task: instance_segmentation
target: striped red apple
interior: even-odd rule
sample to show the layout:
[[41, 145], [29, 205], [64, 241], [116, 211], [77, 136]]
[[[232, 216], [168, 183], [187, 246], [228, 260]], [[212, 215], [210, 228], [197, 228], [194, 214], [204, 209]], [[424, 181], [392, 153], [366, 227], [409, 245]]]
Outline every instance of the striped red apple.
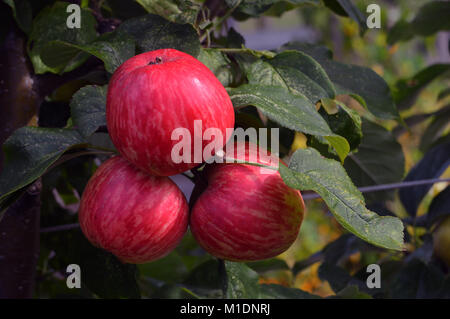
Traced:
[[[166, 176], [174, 175], [190, 169], [205, 161], [202, 151], [206, 145], [219, 141], [224, 145], [232, 133], [227, 133], [227, 128], [233, 128], [235, 119], [232, 103], [225, 89], [209, 68], [191, 55], [172, 49], [161, 49], [137, 55], [124, 62], [114, 73], [108, 85], [106, 114], [108, 131], [115, 146], [122, 155], [137, 167], [153, 175]], [[188, 159], [181, 162], [173, 161], [172, 150], [181, 137], [172, 135], [175, 129], [185, 129], [190, 135], [189, 147], [185, 151]], [[204, 133], [209, 129], [219, 130], [221, 136], [211, 136], [211, 139], [204, 139]], [[194, 154], [194, 150], [200, 146], [200, 154]]]
[[82, 231], [91, 243], [116, 255], [121, 261], [129, 263], [146, 263], [160, 258], [166, 255], [175, 248], [187, 230], [189, 213], [186, 199], [179, 189], [168, 177], [152, 176], [136, 168], [122, 157], [116, 156], [101, 164], [89, 181], [82, 195], [79, 212], [79, 219]]
[[[304, 211], [304, 203], [300, 192], [289, 187], [285, 184], [277, 170], [267, 170], [261, 171], [260, 167], [246, 164], [228, 163], [210, 165], [205, 170], [208, 185], [201, 195], [197, 198], [191, 212], [190, 221], [190, 228], [195, 238], [206, 251], [215, 256], [224, 259], [234, 261], [250, 261], [270, 258], [280, 254], [289, 248], [296, 239], [303, 219]], [[272, 155], [265, 159], [249, 149], [257, 149], [256, 145], [245, 143], [238, 143], [235, 148], [236, 154], [233, 158], [267, 165], [276, 158]], [[231, 157], [227, 149], [226, 157]], [[238, 156], [241, 149], [243, 156]]]

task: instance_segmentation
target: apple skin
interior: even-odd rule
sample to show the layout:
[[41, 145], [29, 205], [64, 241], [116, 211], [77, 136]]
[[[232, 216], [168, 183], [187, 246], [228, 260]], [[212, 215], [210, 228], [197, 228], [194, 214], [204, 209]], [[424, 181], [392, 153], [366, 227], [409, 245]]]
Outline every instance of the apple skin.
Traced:
[[104, 162], [96, 171], [89, 181], [82, 195], [79, 212], [79, 219], [82, 231], [90, 242], [95, 246], [102, 248], [114, 254], [123, 262], [136, 264], [149, 262], [163, 257], [175, 248], [187, 230], [189, 212], [187, 202], [184, 196], [178, 188], [168, 177], [152, 176], [134, 167], [122, 157], [116, 156]]
[[[246, 164], [228, 163], [208, 165], [205, 171], [208, 185], [195, 202], [192, 209], [190, 219], [190, 228], [193, 235], [201, 246], [209, 253], [219, 258], [234, 261], [250, 261], [266, 259], [277, 256], [289, 248], [296, 239], [303, 219], [305, 207], [300, 192], [289, 187], [285, 184], [277, 170], [262, 175], [259, 167]], [[248, 143], [241, 143], [236, 145], [235, 150], [245, 147], [245, 161], [262, 163], [268, 163], [258, 157], [249, 155]]]
[[450, 268], [450, 217], [447, 217], [436, 229], [433, 234], [433, 239], [434, 251], [435, 255], [441, 259]]
[[[114, 72], [108, 87], [106, 113], [108, 130], [114, 145], [123, 156], [136, 166], [153, 175], [164, 176], [171, 176], [193, 168], [200, 164], [194, 162], [194, 120], [202, 120], [201, 139], [205, 130], [209, 128], [218, 128], [223, 134], [223, 146], [231, 135], [226, 135], [226, 128], [234, 128], [235, 117], [232, 103], [224, 87], [207, 66], [190, 55], [173, 49], [161, 49], [136, 55], [125, 62]], [[171, 141], [172, 131], [177, 128], [187, 128], [191, 135], [191, 163], [174, 163], [171, 157], [172, 148], [179, 140]], [[202, 149], [211, 142], [207, 140], [202, 142]]]

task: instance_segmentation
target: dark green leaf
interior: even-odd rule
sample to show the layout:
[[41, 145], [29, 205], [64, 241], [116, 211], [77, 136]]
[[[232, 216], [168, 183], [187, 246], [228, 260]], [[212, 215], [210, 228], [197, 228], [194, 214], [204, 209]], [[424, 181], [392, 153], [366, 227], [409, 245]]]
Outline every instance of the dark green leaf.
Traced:
[[136, 0], [148, 13], [155, 14], [163, 17], [173, 22], [180, 23], [187, 23], [194, 24], [200, 9], [201, 8], [199, 4], [190, 1], [182, 0]]
[[450, 88], [447, 88], [443, 90], [438, 94], [438, 101], [442, 100], [449, 96], [450, 96]]
[[247, 71], [247, 75], [250, 84], [281, 86], [288, 88], [295, 94], [300, 94], [306, 96], [313, 104], [322, 98], [334, 98], [335, 92], [334, 87], [326, 73], [318, 63], [308, 55], [298, 51], [286, 51], [276, 55], [275, 57], [269, 59], [259, 60], [250, 67]]
[[364, 292], [361, 292], [357, 285], [349, 285], [337, 293], [337, 297], [345, 299], [372, 299], [372, 296]]
[[198, 288], [205, 290], [212, 290], [219, 291], [222, 287], [222, 279], [219, 275], [219, 261], [215, 260], [209, 260], [201, 264], [192, 270], [188, 277], [183, 282], [186, 286]]
[[8, 195], [31, 183], [43, 174], [49, 166], [55, 162], [66, 150], [76, 145], [85, 143], [81, 136], [77, 131], [69, 129], [55, 129], [31, 127], [24, 127], [15, 131], [9, 139], [4, 143], [3, 148], [5, 156], [5, 160], [3, 169], [0, 175], [0, 200], [2, 200]]
[[88, 141], [89, 147], [100, 150], [105, 151], [109, 151], [113, 153], [118, 153], [108, 133], [104, 132], [96, 132], [86, 138], [87, 143]]
[[74, 48], [68, 48], [52, 55], [58, 59], [54, 62], [58, 67], [51, 67], [45, 64], [41, 58], [41, 51], [44, 46], [50, 42], [58, 40], [78, 45], [86, 44], [92, 41], [96, 38], [96, 32], [95, 28], [96, 22], [94, 18], [88, 9], [81, 9], [81, 28], [68, 29], [66, 22], [69, 15], [65, 10], [70, 3], [64, 2], [55, 2], [52, 7], [47, 7], [39, 13], [39, 15], [34, 19], [28, 43], [28, 52], [34, 67], [35, 73], [40, 74], [44, 73], [48, 71], [54, 73], [62, 73], [70, 71], [74, 69], [83, 63], [89, 56]]
[[389, 289], [392, 298], [414, 299], [437, 298], [444, 282], [444, 276], [436, 267], [431, 264], [427, 265], [417, 259], [413, 259], [408, 263], [399, 271], [397, 276]]
[[229, 86], [233, 82], [235, 75], [232, 68], [231, 62], [227, 56], [221, 52], [217, 50], [213, 49], [202, 49], [199, 54], [197, 58], [209, 68], [216, 76], [224, 87]]
[[158, 260], [149, 263], [138, 265], [140, 276], [148, 277], [169, 283], [176, 283], [182, 281], [189, 271], [183, 261], [183, 257], [175, 251], [173, 251], [167, 256]]
[[93, 55], [103, 61], [105, 65], [105, 69], [110, 73], [112, 73], [124, 62], [135, 55], [135, 45], [134, 40], [124, 34], [118, 34], [115, 32], [112, 33], [104, 34], [95, 41], [91, 43], [83, 45], [71, 44], [72, 43], [56, 40], [45, 44], [41, 50], [41, 60], [48, 66], [54, 68], [63, 68], [66, 62], [65, 59], [61, 59], [61, 52], [68, 52], [67, 55], [83, 52]]
[[[405, 160], [402, 148], [390, 131], [374, 123], [364, 120], [362, 124], [363, 137], [357, 151], [347, 157], [344, 166], [348, 174], [352, 180], [358, 187], [369, 186], [393, 183], [401, 181], [404, 175], [405, 167]], [[391, 190], [386, 192], [377, 192], [364, 194], [367, 201], [380, 201], [387, 198], [394, 198]]]
[[239, 2], [238, 0], [226, 0], [227, 5], [230, 9], [235, 7], [238, 5], [236, 12], [250, 16], [256, 17], [267, 11], [274, 5], [281, 4], [285, 4], [286, 11], [294, 8], [300, 5], [305, 4], [318, 4], [320, 0], [243, 0]]
[[146, 10], [134, 0], [106, 0], [106, 3], [111, 10], [113, 16], [119, 18], [120, 20], [124, 20], [139, 16], [142, 16], [146, 14]]
[[430, 228], [435, 222], [444, 217], [450, 215], [450, 187], [448, 186], [436, 196], [431, 203], [427, 215], [427, 224]]
[[450, 123], [450, 105], [447, 105], [437, 112], [436, 116], [434, 116], [432, 120], [426, 129], [421, 138], [419, 149], [424, 152], [439, 139], [449, 125]]
[[247, 265], [249, 267], [255, 271], [260, 273], [263, 272], [271, 271], [276, 270], [289, 270], [289, 267], [284, 260], [280, 259], [273, 258], [271, 259], [262, 260], [260, 261], [248, 262]]
[[[447, 105], [434, 112], [426, 113], [420, 113], [412, 115], [403, 119], [404, 123], [400, 124], [392, 130], [393, 136], [397, 137], [404, 133], [407, 129], [421, 123], [431, 117], [435, 119], [439, 117], [448, 118], [448, 114], [450, 110], [450, 105]], [[425, 142], [425, 146], [422, 150], [424, 151], [427, 147]], [[431, 144], [435, 143], [433, 141]]]
[[247, 15], [253, 16], [257, 16], [261, 14], [270, 8], [272, 4], [280, 0], [244, 0], [240, 1], [236, 0], [225, 0], [225, 1], [229, 8], [234, 8], [238, 5], [237, 10], [239, 13], [243, 13]]
[[3, 2], [10, 6], [12, 10], [14, 18], [20, 29], [26, 33], [28, 33], [31, 31], [32, 19], [32, 8], [28, 0], [3, 0]]
[[[337, 105], [337, 112], [330, 114], [322, 109], [318, 110], [324, 118], [326, 120], [332, 131], [338, 135], [343, 136], [348, 141], [350, 146], [350, 150], [357, 148], [361, 141], [363, 135], [361, 127], [362, 123], [361, 118], [357, 112], [349, 108], [342, 103], [335, 101]], [[327, 99], [322, 99], [322, 105], [326, 104]]]
[[353, 279], [347, 271], [340, 267], [326, 262], [325, 262], [320, 265], [318, 273], [321, 280], [328, 281], [333, 291], [338, 292], [345, 288]]
[[169, 283], [171, 284], [165, 284], [157, 289], [156, 291], [151, 294], [151, 298], [162, 299], [198, 299], [196, 294], [191, 291], [185, 287], [184, 287], [180, 285]]
[[250, 299], [259, 298], [259, 293], [258, 274], [243, 263], [239, 263], [226, 261], [225, 266], [228, 281], [227, 284], [227, 298], [232, 299], [241, 299], [243, 298]]
[[399, 41], [407, 41], [417, 35], [422, 36], [429, 36], [439, 31], [450, 30], [450, 20], [442, 17], [446, 17], [450, 16], [450, 3], [447, 1], [431, 1], [421, 7], [414, 18], [411, 22], [399, 21], [393, 28], [388, 35], [388, 39], [387, 40], [389, 44], [393, 44]]
[[427, 264], [431, 261], [433, 253], [433, 238], [431, 234], [427, 234], [420, 239], [424, 241], [423, 242], [422, 245], [416, 249], [403, 260], [406, 262], [408, 262], [414, 259], [418, 259], [424, 263]]
[[349, 17], [358, 23], [360, 29], [360, 33], [363, 34], [367, 29], [366, 19], [363, 13], [349, 0], [323, 0], [324, 4], [334, 12], [339, 15], [343, 16], [347, 16]]
[[411, 107], [415, 102], [421, 90], [437, 78], [447, 73], [450, 69], [450, 64], [436, 64], [429, 66], [419, 72], [412, 77], [408, 79], [402, 79], [398, 81], [395, 85], [394, 96], [395, 100], [398, 105], [399, 109], [407, 109]]
[[137, 270], [136, 265], [125, 264], [118, 260], [115, 256], [108, 252], [95, 247], [94, 248], [78, 230], [70, 244], [70, 250], [71, 262], [79, 265], [81, 270], [81, 276], [82, 284], [86, 285], [92, 292], [102, 298], [140, 298], [139, 288], [136, 281]]
[[302, 96], [289, 93], [286, 89], [278, 86], [266, 86], [247, 84], [234, 89], [230, 89], [229, 93], [234, 106], [239, 107], [250, 105], [255, 106], [271, 119], [283, 126], [294, 130], [314, 135], [323, 136], [334, 148], [339, 155], [342, 161], [348, 153], [349, 149], [348, 143], [344, 138], [333, 133], [328, 126], [326, 122], [319, 114], [316, 110], [314, 105], [309, 100]]
[[196, 30], [189, 24], [179, 24], [171, 22], [159, 16], [150, 14], [144, 16], [130, 19], [123, 22], [117, 29], [119, 35], [124, 34], [130, 36], [136, 41], [137, 49], [137, 53], [141, 53], [158, 49], [169, 48], [176, 49], [187, 53], [195, 57], [200, 53], [200, 43]]
[[[450, 142], [438, 145], [426, 153], [419, 163], [416, 164], [409, 172], [404, 181], [410, 181], [427, 179], [438, 178], [447, 168], [450, 164]], [[399, 190], [399, 196], [403, 205], [410, 216], [416, 216], [417, 209], [422, 200], [432, 186], [432, 184], [427, 185], [413, 186], [414, 187], [403, 188]]]
[[354, 97], [375, 116], [386, 119], [395, 119], [399, 117], [398, 112], [392, 97], [389, 86], [379, 75], [369, 68], [355, 65], [338, 62], [331, 59], [331, 51], [323, 47], [307, 44], [293, 42], [285, 45], [280, 49], [285, 50], [299, 50], [309, 55], [319, 62], [324, 69], [335, 86], [337, 94], [349, 94]]
[[309, 293], [299, 289], [294, 288], [290, 288], [279, 285], [273, 284], [263, 284], [259, 286], [261, 291], [260, 294], [260, 298], [267, 299], [319, 299], [320, 297]]
[[70, 104], [71, 108], [71, 113], [74, 126], [81, 134], [82, 136], [87, 137], [96, 131], [101, 126], [106, 126], [106, 100], [107, 86], [99, 87], [101, 86], [86, 86], [77, 91], [73, 96]]
[[324, 257], [324, 262], [335, 265], [340, 263], [344, 259], [348, 257], [358, 251], [363, 250], [367, 251], [369, 245], [357, 237], [351, 234], [344, 234], [334, 241], [330, 243], [322, 250]]
[[324, 158], [314, 149], [308, 148], [297, 150], [293, 155], [288, 168], [281, 164], [280, 167], [280, 172], [283, 179], [290, 187], [301, 190], [312, 190], [316, 192], [321, 196], [328, 206], [330, 210], [342, 226], [365, 241], [384, 248], [400, 250], [403, 244], [403, 223], [397, 218], [386, 216], [381, 217], [366, 208], [362, 194], [356, 188], [346, 173], [343, 167], [337, 162], [333, 160]]

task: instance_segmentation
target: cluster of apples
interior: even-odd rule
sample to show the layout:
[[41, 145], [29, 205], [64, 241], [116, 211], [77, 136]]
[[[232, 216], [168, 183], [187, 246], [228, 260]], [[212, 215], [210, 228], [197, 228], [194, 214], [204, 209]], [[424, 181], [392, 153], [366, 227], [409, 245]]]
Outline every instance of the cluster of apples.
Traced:
[[[113, 142], [120, 154], [105, 161], [96, 171], [89, 181], [82, 195], [79, 213], [79, 219], [82, 231], [91, 243], [116, 255], [121, 261], [129, 263], [146, 263], [163, 257], [173, 250], [181, 240], [189, 227], [196, 240], [210, 254], [223, 259], [235, 261], [259, 260], [273, 257], [288, 249], [297, 237], [303, 219], [304, 205], [300, 192], [285, 185], [278, 171], [261, 173], [260, 167], [245, 164], [229, 163], [208, 164], [202, 172], [208, 185], [193, 191], [199, 194], [191, 205], [191, 212], [184, 195], [169, 177], [196, 167], [198, 163], [175, 163], [170, 155], [177, 141], [171, 139], [173, 130], [182, 127], [194, 134], [194, 121], [202, 120], [202, 133], [209, 128], [221, 129], [224, 146], [230, 136], [226, 134], [226, 129], [234, 127], [235, 118], [232, 103], [225, 89], [208, 67], [190, 55], [173, 49], [161, 49], [137, 55], [123, 63], [114, 73], [108, 86], [106, 115], [108, 131]], [[266, 163], [258, 157], [252, 159], [248, 143], [237, 143], [235, 149], [244, 148], [245, 160]], [[211, 141], [203, 141], [203, 147]]]

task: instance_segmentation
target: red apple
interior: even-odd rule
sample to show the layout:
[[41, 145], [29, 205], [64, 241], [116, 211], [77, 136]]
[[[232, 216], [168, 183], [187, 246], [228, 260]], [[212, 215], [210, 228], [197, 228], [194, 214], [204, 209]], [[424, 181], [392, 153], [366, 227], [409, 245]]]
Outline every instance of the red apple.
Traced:
[[[190, 221], [190, 228], [195, 238], [204, 249], [214, 256], [231, 261], [246, 261], [259, 260], [274, 257], [288, 249], [296, 239], [303, 219], [304, 211], [304, 203], [300, 192], [289, 187], [285, 184], [277, 170], [266, 170], [262, 172], [260, 167], [246, 164], [229, 163], [217, 164], [207, 166], [205, 170], [208, 186], [195, 202], [191, 212]], [[232, 158], [269, 165], [269, 161], [249, 152], [249, 144], [240, 143], [236, 145], [235, 150], [245, 149], [245, 156]], [[269, 154], [270, 158], [275, 159], [275, 156]], [[228, 150], [225, 156], [230, 157]], [[257, 149], [257, 145], [253, 145], [253, 149]]]
[[174, 183], [167, 177], [152, 176], [136, 168], [120, 156], [116, 156], [103, 163], [96, 171], [89, 181], [82, 195], [79, 213], [79, 219], [82, 231], [92, 244], [111, 252], [124, 262], [131, 263], [144, 263], [163, 257], [175, 248], [187, 230], [188, 222], [188, 207], [185, 197]]
[[[122, 155], [136, 166], [153, 175], [166, 176], [174, 175], [190, 169], [208, 159], [201, 156], [203, 148], [217, 139], [224, 145], [232, 133], [227, 134], [226, 129], [234, 127], [234, 112], [232, 103], [224, 87], [210, 70], [202, 63], [188, 54], [172, 49], [161, 49], [137, 55], [124, 62], [114, 73], [108, 85], [106, 114], [108, 131], [115, 146]], [[185, 128], [190, 135], [188, 160], [178, 163], [172, 159], [171, 153], [174, 146], [181, 139], [172, 140], [172, 132], [178, 128]], [[216, 129], [223, 135], [219, 137], [214, 136], [211, 140], [203, 140], [204, 132], [210, 128]], [[194, 152], [196, 146], [200, 146], [200, 159]], [[202, 125], [194, 131], [194, 121]], [[195, 145], [194, 141], [201, 141]]]

